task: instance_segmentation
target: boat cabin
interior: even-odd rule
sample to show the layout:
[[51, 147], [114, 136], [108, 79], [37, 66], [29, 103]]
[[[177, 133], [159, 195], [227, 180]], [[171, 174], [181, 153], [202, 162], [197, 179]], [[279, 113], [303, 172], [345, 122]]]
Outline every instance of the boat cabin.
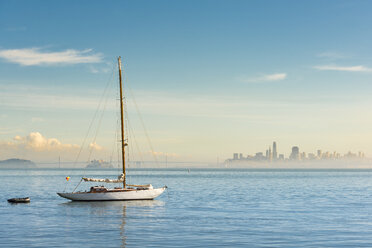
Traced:
[[94, 193], [107, 192], [107, 188], [106, 188], [103, 186], [95, 186], [91, 187], [89, 192]]

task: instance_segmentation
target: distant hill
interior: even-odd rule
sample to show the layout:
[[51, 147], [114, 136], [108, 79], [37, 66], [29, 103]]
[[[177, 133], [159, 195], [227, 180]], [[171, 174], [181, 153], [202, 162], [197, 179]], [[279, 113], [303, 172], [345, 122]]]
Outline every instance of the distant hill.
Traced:
[[9, 159], [0, 161], [0, 168], [12, 169], [15, 168], [35, 168], [37, 167], [35, 163], [29, 160], [20, 159], [12, 158], [14, 159]]

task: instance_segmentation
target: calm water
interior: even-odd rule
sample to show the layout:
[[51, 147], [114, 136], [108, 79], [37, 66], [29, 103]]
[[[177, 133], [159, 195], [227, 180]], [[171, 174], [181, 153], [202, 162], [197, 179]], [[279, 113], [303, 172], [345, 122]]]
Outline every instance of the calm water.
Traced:
[[[186, 170], [143, 170], [131, 170], [130, 183], [152, 183], [156, 186], [168, 185], [170, 189], [156, 200], [152, 201], [122, 202], [71, 202], [56, 195], [55, 191], [71, 190], [82, 175], [82, 171], [60, 170], [0, 170], [1, 195], [0, 208], [0, 247], [201, 247], [372, 247], [372, 171], [364, 170], [323, 171], [257, 170], [202, 170], [192, 169], [189, 174]], [[31, 203], [14, 205], [7, 203], [6, 199], [17, 196], [31, 196]], [[93, 171], [86, 171], [85, 176], [91, 176], [102, 174]], [[116, 176], [116, 171], [104, 171], [105, 176]], [[65, 176], [71, 176], [71, 180], [66, 183]]]

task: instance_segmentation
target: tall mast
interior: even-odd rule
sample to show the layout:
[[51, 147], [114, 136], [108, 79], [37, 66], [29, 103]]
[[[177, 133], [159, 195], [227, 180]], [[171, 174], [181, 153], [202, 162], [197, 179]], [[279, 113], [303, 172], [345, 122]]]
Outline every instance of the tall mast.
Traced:
[[120, 101], [121, 119], [121, 139], [122, 157], [122, 166], [124, 178], [123, 183], [123, 188], [126, 188], [126, 181], [125, 162], [125, 148], [124, 131], [124, 120], [123, 101], [122, 79], [121, 66], [121, 58], [119, 55], [118, 59], [119, 75], [120, 94]]

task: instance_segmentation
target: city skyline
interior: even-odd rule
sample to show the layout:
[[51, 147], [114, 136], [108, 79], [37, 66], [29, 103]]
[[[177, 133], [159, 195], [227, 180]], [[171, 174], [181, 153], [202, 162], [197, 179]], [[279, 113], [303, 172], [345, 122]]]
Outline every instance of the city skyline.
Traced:
[[290, 154], [286, 157], [283, 153], [277, 154], [277, 143], [278, 142], [274, 141], [272, 146], [274, 150], [271, 150], [271, 146], [269, 146], [264, 155], [264, 152], [257, 152], [253, 155], [248, 154], [247, 156], [244, 156], [243, 153], [233, 153], [233, 159], [228, 159], [224, 162], [243, 161], [255, 161], [278, 162], [288, 161], [311, 160], [325, 160], [354, 159], [356, 158], [361, 159], [365, 158], [364, 152], [360, 151], [356, 153], [349, 151], [342, 155], [341, 153], [334, 151], [333, 152], [327, 151], [323, 151], [319, 149], [315, 152], [311, 152], [307, 153], [303, 151], [301, 153], [299, 146], [292, 146]]
[[[41, 162], [63, 160], [74, 161], [81, 147], [91, 121], [106, 86], [110, 85], [107, 93], [110, 97], [97, 139], [90, 138], [84, 146], [84, 161], [89, 157], [89, 149], [94, 149], [94, 158], [109, 160], [114, 146], [116, 126], [116, 92], [112, 83], [116, 80], [116, 57], [123, 56], [125, 94], [128, 100], [128, 113], [135, 138], [141, 151], [132, 143], [133, 160], [150, 159], [156, 154], [159, 160], [215, 162], [216, 157], [226, 158], [243, 147], [249, 150], [263, 150], [272, 138], [285, 147], [300, 143], [303, 150], [314, 151], [318, 149], [344, 152], [363, 150], [367, 157], [372, 157], [372, 97], [372, 63], [369, 59], [372, 55], [370, 26], [372, 2], [366, 1], [248, 1], [238, 0], [233, 2], [216, 0], [194, 1], [125, 1], [113, 2], [91, 1], [85, 5], [72, 1], [20, 1], [0, 1], [0, 151], [0, 160], [15, 157]], [[143, 122], [148, 132], [142, 131]], [[152, 145], [146, 145], [150, 136]], [[140, 118], [136, 112], [138, 106]]]

